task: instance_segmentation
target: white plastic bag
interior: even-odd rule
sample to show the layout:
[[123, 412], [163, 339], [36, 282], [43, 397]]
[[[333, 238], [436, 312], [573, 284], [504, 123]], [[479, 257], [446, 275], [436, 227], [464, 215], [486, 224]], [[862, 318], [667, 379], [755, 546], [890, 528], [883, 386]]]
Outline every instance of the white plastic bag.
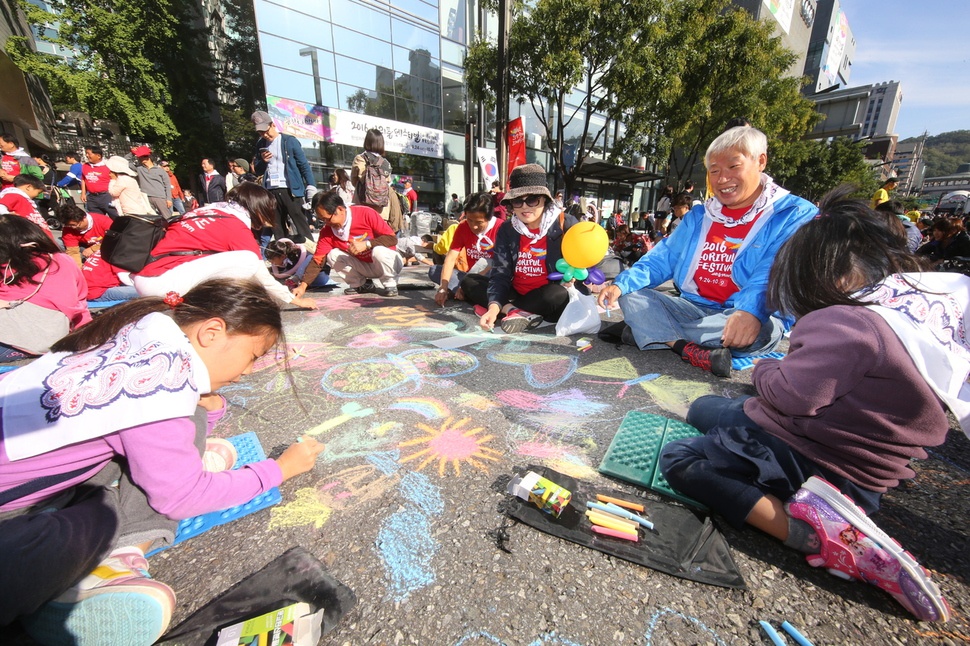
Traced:
[[599, 332], [601, 325], [601, 321], [598, 310], [595, 296], [582, 294], [573, 286], [567, 287], [569, 295], [569, 301], [556, 325], [556, 336], [568, 336], [576, 334], [593, 334]]

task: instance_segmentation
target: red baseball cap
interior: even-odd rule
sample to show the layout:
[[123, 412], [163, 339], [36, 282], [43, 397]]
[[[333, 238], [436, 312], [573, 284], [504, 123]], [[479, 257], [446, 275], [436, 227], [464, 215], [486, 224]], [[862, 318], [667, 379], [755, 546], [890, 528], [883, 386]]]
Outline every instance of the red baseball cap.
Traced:
[[132, 154], [137, 157], [141, 157], [150, 156], [152, 153], [150, 147], [146, 145], [142, 145], [131, 149]]

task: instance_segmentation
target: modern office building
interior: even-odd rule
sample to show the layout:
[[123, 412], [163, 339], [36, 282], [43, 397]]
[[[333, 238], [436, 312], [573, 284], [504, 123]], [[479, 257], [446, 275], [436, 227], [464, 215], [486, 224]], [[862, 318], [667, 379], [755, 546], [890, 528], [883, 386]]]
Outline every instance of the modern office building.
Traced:
[[814, 26], [817, 21], [817, 0], [734, 0], [734, 4], [746, 10], [756, 19], [767, 21], [773, 26], [775, 36], [781, 37], [783, 44], [798, 57], [787, 72], [787, 76], [801, 76], [805, 67]]
[[857, 138], [874, 137], [895, 133], [895, 127], [903, 97], [899, 81], [888, 81], [871, 86], [866, 104], [862, 130]]
[[[804, 89], [806, 96], [847, 86], [850, 79], [852, 61], [855, 55], [856, 43], [849, 25], [848, 17], [842, 8], [840, 0], [818, 0], [816, 4], [816, 12], [803, 73], [812, 80]], [[803, 6], [810, 0], [799, 0]]]
[[924, 136], [912, 142], [901, 142], [897, 143], [893, 160], [893, 167], [899, 180], [898, 193], [905, 195], [914, 195], [919, 193], [922, 188], [925, 174], [925, 164], [923, 160]]

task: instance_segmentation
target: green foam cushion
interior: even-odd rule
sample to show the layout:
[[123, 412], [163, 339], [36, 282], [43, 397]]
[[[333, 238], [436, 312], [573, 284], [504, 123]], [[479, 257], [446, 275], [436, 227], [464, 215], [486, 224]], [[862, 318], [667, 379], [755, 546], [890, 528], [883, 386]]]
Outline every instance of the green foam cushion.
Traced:
[[650, 489], [686, 503], [703, 508], [702, 504], [672, 489], [657, 466], [661, 448], [671, 441], [701, 435], [698, 431], [688, 424], [658, 415], [629, 411], [621, 424], [599, 466], [599, 472]]

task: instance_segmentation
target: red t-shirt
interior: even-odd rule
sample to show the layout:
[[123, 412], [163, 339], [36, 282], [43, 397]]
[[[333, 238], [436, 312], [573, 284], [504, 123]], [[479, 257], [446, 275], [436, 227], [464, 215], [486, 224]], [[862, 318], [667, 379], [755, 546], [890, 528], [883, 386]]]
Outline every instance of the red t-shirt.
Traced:
[[100, 251], [96, 251], [83, 265], [82, 272], [88, 288], [87, 299], [95, 299], [101, 297], [109, 288], [116, 287], [122, 284], [117, 275], [125, 270], [114, 266], [102, 259]]
[[93, 193], [100, 193], [108, 191], [108, 187], [111, 179], [109, 170], [103, 161], [94, 165], [87, 163], [82, 164], [82, 177], [86, 192]]
[[[544, 236], [534, 242], [530, 241], [526, 236], [520, 236], [520, 247], [512, 282], [513, 289], [519, 294], [525, 294], [548, 283], [548, 271], [546, 266], [547, 244], [547, 238]], [[529, 230], [538, 233], [538, 229], [533, 230]]]
[[467, 221], [462, 221], [456, 228], [453, 237], [450, 250], [458, 250], [465, 249], [468, 261], [469, 267], [482, 258], [489, 259], [493, 258], [494, 244], [494, 237], [496, 236], [501, 223], [497, 221], [487, 236], [482, 241], [480, 246], [478, 242], [478, 237], [470, 228]]
[[[6, 173], [13, 177], [19, 174], [21, 166], [17, 158], [7, 154], [3, 154], [0, 158], [0, 168]], [[6, 188], [14, 186], [12, 178], [10, 181], [4, 181], [0, 184], [0, 188]]]
[[[737, 252], [751, 228], [762, 213], [758, 213], [751, 221], [746, 224], [729, 228], [715, 221], [709, 230], [699, 262], [693, 277], [699, 296], [715, 302], [723, 304], [740, 289], [731, 278], [731, 273]], [[722, 208], [722, 214], [734, 220], [740, 219], [749, 209], [736, 209]]]
[[[249, 251], [261, 258], [260, 250], [251, 230], [244, 222], [231, 213], [215, 207], [206, 206], [188, 214], [168, 228], [165, 236], [154, 249], [152, 255], [158, 256], [165, 253], [196, 250], [221, 252], [241, 250]], [[149, 277], [159, 276], [168, 270], [204, 256], [176, 255], [163, 257], [147, 265], [137, 275]]]
[[[380, 214], [373, 209], [363, 205], [352, 205], [348, 213], [351, 220], [348, 240], [342, 240], [335, 234], [332, 226], [324, 226], [321, 231], [313, 257], [320, 266], [324, 265], [326, 256], [331, 250], [336, 249], [347, 251], [351, 240], [363, 241], [372, 240], [385, 235], [395, 236], [394, 232]], [[371, 250], [356, 257], [365, 262], [372, 262]], [[391, 250], [397, 247], [391, 245]]]
[[54, 236], [45, 220], [40, 213], [35, 202], [25, 193], [21, 189], [11, 186], [0, 191], [0, 205], [8, 212], [25, 218], [38, 225], [54, 240]]
[[88, 247], [100, 243], [104, 236], [105, 232], [109, 229], [112, 224], [112, 220], [108, 216], [98, 213], [89, 213], [88, 216], [92, 224], [83, 232], [79, 229], [72, 227], [64, 227], [62, 231], [62, 241], [65, 248], [80, 247]]
[[418, 193], [412, 188], [406, 192], [406, 196], [409, 201], [411, 210], [413, 211], [417, 209]]

